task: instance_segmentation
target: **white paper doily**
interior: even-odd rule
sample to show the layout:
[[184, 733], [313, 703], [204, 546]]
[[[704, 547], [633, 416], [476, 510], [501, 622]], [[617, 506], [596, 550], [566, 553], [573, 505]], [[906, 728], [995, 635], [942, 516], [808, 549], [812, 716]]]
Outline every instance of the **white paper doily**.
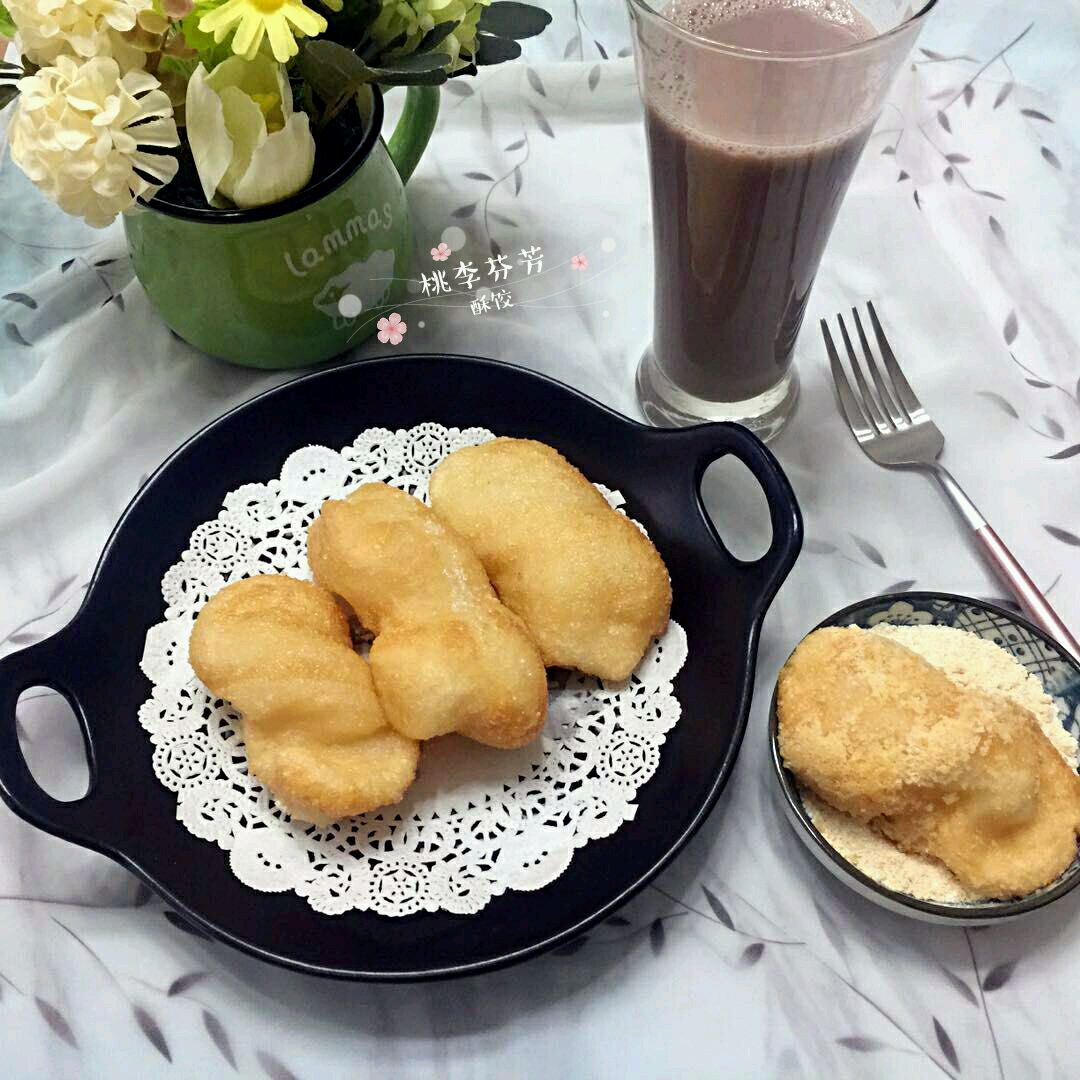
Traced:
[[[188, 640], [195, 616], [207, 599], [232, 580], [272, 571], [309, 579], [305, 531], [327, 498], [341, 498], [364, 482], [385, 481], [427, 500], [427, 481], [434, 468], [450, 451], [494, 438], [488, 430], [446, 428], [430, 422], [407, 430], [368, 429], [340, 452], [309, 445], [288, 456], [278, 480], [244, 485], [226, 496], [221, 513], [192, 531], [187, 549], [162, 578], [165, 620], [148, 630], [141, 667], [153, 684], [153, 695], [140, 707], [139, 720], [152, 739], [154, 773], [178, 798], [177, 818], [193, 833], [228, 850], [232, 872], [251, 888], [271, 892], [296, 891], [318, 911], [332, 915], [358, 908], [395, 916], [438, 910], [472, 914], [505, 890], [536, 890], [566, 870], [576, 850], [592, 839], [607, 836], [635, 815], [634, 794], [657, 770], [662, 742], [681, 714], [671, 683], [688, 655], [684, 631], [675, 622], [653, 645], [628, 683], [610, 685], [576, 673], [551, 689], [548, 718], [541, 739], [518, 751], [494, 750], [452, 735], [423, 745], [418, 779], [401, 804], [321, 828], [290, 819], [249, 772], [236, 711], [205, 689], [187, 662]], [[615, 509], [623, 496], [596, 485]]]

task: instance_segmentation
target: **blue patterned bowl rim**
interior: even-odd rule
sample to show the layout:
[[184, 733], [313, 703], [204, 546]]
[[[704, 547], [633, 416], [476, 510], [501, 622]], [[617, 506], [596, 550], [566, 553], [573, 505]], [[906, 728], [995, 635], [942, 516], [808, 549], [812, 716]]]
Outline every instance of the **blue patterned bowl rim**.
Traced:
[[[1074, 736], [1080, 723], [1080, 665], [1043, 631], [1022, 616], [990, 602], [951, 593], [918, 591], [883, 594], [853, 603], [821, 621], [815, 628], [856, 625], [868, 628], [879, 623], [955, 626], [994, 641], [1009, 651], [1030, 672], [1036, 675], [1057, 704], [1063, 724]], [[847, 876], [895, 904], [945, 920], [986, 922], [998, 918], [1009, 918], [1047, 905], [1080, 884], [1080, 860], [1076, 860], [1055, 882], [1018, 899], [955, 903], [924, 900], [886, 888], [840, 855], [814, 825], [802, 802], [795, 778], [782, 763], [777, 740], [778, 725], [775, 689], [770, 708], [770, 743], [773, 766], [782, 791], [794, 815], [821, 853]]]

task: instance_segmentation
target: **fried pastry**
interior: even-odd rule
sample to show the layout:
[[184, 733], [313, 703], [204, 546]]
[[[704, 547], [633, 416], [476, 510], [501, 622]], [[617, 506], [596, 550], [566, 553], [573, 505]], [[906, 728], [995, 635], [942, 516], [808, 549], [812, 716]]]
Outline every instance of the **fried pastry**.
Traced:
[[231, 702], [241, 712], [249, 769], [294, 817], [321, 824], [398, 802], [414, 779], [420, 745], [389, 727], [374, 689], [369, 666], [352, 648], [347, 618], [331, 594], [313, 584], [282, 576], [267, 575], [241, 580], [225, 587], [204, 605], [196, 620], [189, 644], [190, 664], [211, 692]]
[[969, 690], [981, 709], [983, 737], [980, 747], [948, 791], [903, 814], [878, 819], [873, 824], [906, 851], [935, 857], [945, 864], [966, 887], [993, 897], [1021, 896], [1054, 881], [1071, 863], [1077, 855], [1076, 835], [1080, 828], [1080, 779], [1055, 750], [1030, 713], [1007, 699]]
[[897, 814], [921, 804], [929, 792], [937, 792], [960, 774], [981, 743], [980, 707], [938, 669], [900, 645], [856, 627], [819, 629], [806, 637], [780, 672], [777, 701], [779, 750], [786, 765], [827, 803], [864, 821], [883, 814]]
[[519, 619], [500, 603], [482, 566], [469, 545], [415, 497], [381, 483], [363, 485], [343, 501], [328, 501], [308, 532], [308, 556], [315, 580], [344, 599], [353, 609], [364, 628], [374, 635], [370, 658], [375, 687], [390, 724], [410, 738], [425, 739], [455, 731], [487, 745], [509, 749], [527, 744], [538, 734], [548, 710], [546, 673], [539, 652]]
[[572, 668], [616, 682], [627, 678], [642, 658], [653, 637], [665, 631], [671, 610], [671, 585], [665, 565], [652, 543], [627, 517], [613, 510], [595, 487], [557, 451], [536, 441], [502, 438], [462, 449], [449, 454], [430, 477], [432, 509], [474, 548], [504, 604], [524, 620], [547, 665]]

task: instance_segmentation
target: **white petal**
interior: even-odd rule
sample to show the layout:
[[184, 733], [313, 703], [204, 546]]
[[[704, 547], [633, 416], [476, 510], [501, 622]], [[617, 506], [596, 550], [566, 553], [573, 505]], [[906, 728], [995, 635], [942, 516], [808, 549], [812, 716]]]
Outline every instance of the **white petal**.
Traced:
[[232, 56], [216, 66], [207, 78], [207, 83], [211, 89], [220, 93], [225, 87], [234, 86], [248, 94], [261, 93], [266, 94], [279, 93], [279, 82], [281, 66], [268, 56], [259, 53], [250, 61], [238, 56]]
[[[185, 116], [189, 143], [199, 176], [205, 198], [211, 202], [232, 159], [234, 146], [226, 128], [222, 104], [218, 94], [208, 86], [206, 69], [201, 63], [189, 80], [185, 105]], [[231, 61], [225, 61], [220, 67]]]
[[128, 71], [123, 77], [122, 82], [123, 87], [132, 95], [136, 95], [154, 90], [160, 86], [159, 79], [143, 70]]
[[179, 143], [176, 125], [172, 119], [156, 119], [142, 123], [135, 127], [126, 129], [125, 134], [135, 139], [140, 146], [154, 146], [166, 148], [177, 147]]
[[147, 175], [155, 178], [161, 184], [167, 183], [173, 179], [179, 167], [178, 160], [170, 155], [158, 155], [139, 152], [130, 155], [131, 164]]
[[249, 168], [237, 186], [233, 198], [237, 205], [244, 208], [277, 202], [302, 189], [311, 177], [315, 154], [315, 142], [310, 132], [307, 114], [300, 112], [292, 115], [285, 127], [267, 138], [252, 156]]
[[291, 87], [284, 65], [278, 64], [276, 68], [277, 82], [277, 90], [280, 100], [283, 120], [286, 125], [293, 114], [293, 97]]
[[219, 182], [218, 191], [235, 202], [235, 189], [248, 170], [253, 154], [268, 139], [265, 120], [259, 107], [245, 92], [234, 86], [227, 86], [220, 93], [226, 127], [233, 146], [233, 154], [229, 167]]

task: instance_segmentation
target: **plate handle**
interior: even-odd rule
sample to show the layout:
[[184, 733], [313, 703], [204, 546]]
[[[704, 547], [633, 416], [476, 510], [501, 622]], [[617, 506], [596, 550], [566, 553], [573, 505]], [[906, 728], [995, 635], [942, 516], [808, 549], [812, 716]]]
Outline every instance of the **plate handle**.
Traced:
[[[802, 517], [794, 492], [778, 461], [759, 439], [747, 429], [734, 423], [719, 422], [686, 429], [681, 434], [692, 442], [693, 461], [692, 484], [700, 513], [713, 539], [754, 582], [766, 602], [770, 600], [791, 569], [802, 547], [803, 534]], [[713, 462], [730, 454], [741, 461], [756, 478], [765, 495], [770, 517], [772, 536], [768, 550], [758, 560], [748, 561], [736, 559], [728, 552], [705, 507], [701, 487], [705, 472]]]
[[[70, 654], [81, 647], [65, 629], [49, 638], [0, 659], [0, 796], [14, 812], [38, 828], [88, 847], [105, 850], [94, 824], [103, 824], [102, 798], [97, 788], [97, 765], [95, 749], [85, 711], [75, 687], [66, 673], [70, 668]], [[55, 799], [41, 788], [33, 778], [19, 743], [16, 722], [16, 709], [20, 695], [29, 687], [43, 685], [61, 694], [71, 707], [82, 732], [89, 773], [88, 791], [81, 798], [67, 802]]]

